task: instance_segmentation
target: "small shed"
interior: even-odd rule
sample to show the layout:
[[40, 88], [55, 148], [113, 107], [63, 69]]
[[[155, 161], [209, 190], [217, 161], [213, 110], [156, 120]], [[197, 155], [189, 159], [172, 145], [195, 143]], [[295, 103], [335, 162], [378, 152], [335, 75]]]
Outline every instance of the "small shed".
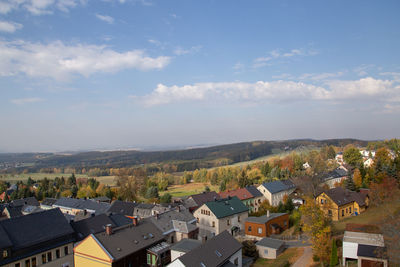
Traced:
[[256, 245], [258, 251], [261, 258], [270, 259], [276, 259], [285, 249], [285, 245], [284, 241], [279, 240], [266, 237], [257, 242]]

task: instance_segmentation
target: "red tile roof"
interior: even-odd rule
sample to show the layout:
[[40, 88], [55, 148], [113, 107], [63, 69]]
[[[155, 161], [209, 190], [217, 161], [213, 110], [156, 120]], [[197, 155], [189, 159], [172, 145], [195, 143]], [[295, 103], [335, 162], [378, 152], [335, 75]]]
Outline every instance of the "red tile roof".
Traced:
[[245, 188], [240, 188], [240, 189], [224, 191], [225, 192], [221, 192], [218, 194], [222, 197], [220, 198], [227, 198], [228, 196], [232, 197], [235, 196], [239, 198], [240, 200], [244, 200], [249, 199], [255, 197]]

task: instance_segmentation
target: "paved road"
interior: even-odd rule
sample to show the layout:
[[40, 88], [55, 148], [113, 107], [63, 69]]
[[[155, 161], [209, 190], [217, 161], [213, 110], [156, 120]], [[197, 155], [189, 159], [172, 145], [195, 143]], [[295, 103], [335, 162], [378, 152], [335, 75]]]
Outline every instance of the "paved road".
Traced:
[[310, 246], [306, 247], [304, 249], [303, 255], [291, 266], [294, 267], [304, 267], [311, 266], [312, 260], [312, 250]]

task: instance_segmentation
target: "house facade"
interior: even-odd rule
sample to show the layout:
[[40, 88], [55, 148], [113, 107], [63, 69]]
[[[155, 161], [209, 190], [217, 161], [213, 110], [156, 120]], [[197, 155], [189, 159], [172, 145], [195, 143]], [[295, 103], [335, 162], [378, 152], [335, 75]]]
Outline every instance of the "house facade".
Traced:
[[226, 230], [232, 234], [236, 232], [244, 229], [244, 222], [248, 215], [248, 208], [236, 197], [227, 197], [229, 198], [221, 199], [205, 203], [194, 212], [194, 216], [197, 221], [197, 225], [200, 231], [200, 236], [207, 235], [205, 236], [211, 237], [219, 234]]
[[73, 253], [74, 231], [65, 219], [59, 209], [52, 209], [52, 210], [35, 213], [11, 219], [0, 221], [0, 266], [13, 267], [33, 267], [42, 266], [57, 267], [61, 266], [66, 267], [74, 267]]
[[264, 237], [267, 237], [273, 234], [279, 234], [285, 230], [289, 228], [289, 215], [286, 213], [269, 213], [268, 211], [267, 215], [262, 216], [258, 217], [248, 217], [245, 221], [245, 233], [247, 237], [251, 237], [256, 239], [260, 239]]
[[276, 259], [285, 249], [285, 242], [281, 240], [274, 239], [265, 237], [256, 243], [256, 247], [261, 258], [270, 259]]
[[325, 213], [331, 217], [333, 221], [337, 221], [353, 215], [357, 215], [365, 211], [369, 204], [368, 190], [361, 190], [360, 192], [356, 192], [345, 189], [341, 187], [337, 187], [323, 192], [319, 194], [316, 198], [316, 202], [321, 208]]
[[296, 188], [295, 184], [289, 180], [279, 180], [271, 182], [263, 183], [259, 186], [257, 188], [264, 196], [269, 202], [271, 206], [278, 206], [280, 202], [284, 203], [284, 198], [285, 196], [289, 196]]

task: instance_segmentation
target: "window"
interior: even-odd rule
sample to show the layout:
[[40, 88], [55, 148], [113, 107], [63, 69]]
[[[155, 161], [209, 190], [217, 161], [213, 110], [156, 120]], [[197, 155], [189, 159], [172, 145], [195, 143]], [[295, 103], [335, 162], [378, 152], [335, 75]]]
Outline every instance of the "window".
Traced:
[[65, 246], [64, 249], [64, 255], [68, 255], [69, 254], [68, 247], [69, 246]]
[[197, 218], [197, 223], [199, 223], [199, 218], [197, 216], [196, 220]]
[[266, 255], [268, 255], [268, 250], [266, 248], [264, 251], [265, 256]]
[[15, 267], [20, 267], [20, 263], [17, 263], [16, 262]]
[[260, 226], [258, 229], [258, 233], [261, 234], [262, 234], [262, 228]]
[[287, 225], [287, 221], [283, 221], [285, 222], [283, 223], [286, 228]]
[[346, 208], [346, 213], [348, 213], [348, 208]]
[[238, 265], [238, 258], [235, 258], [234, 263], [237, 267]]
[[328, 215], [331, 216], [332, 216], [332, 210], [328, 210]]
[[342, 216], [344, 216], [344, 210], [342, 208]]
[[230, 225], [230, 221], [231, 220], [227, 219], [227, 225]]
[[4, 250], [2, 254], [3, 254], [3, 257], [4, 259], [8, 257], [8, 251], [6, 250]]
[[46, 258], [46, 254], [42, 254], [42, 264], [45, 264], [47, 262]]
[[33, 257], [31, 260], [32, 263], [32, 267], [36, 267], [37, 266], [36, 261], [36, 257]]
[[248, 226], [248, 232], [251, 232], [252, 231], [252, 227], [250, 226]]
[[25, 267], [30, 267], [30, 259], [26, 260], [25, 261]]
[[238, 222], [240, 222], [240, 216], [238, 216]]
[[147, 264], [150, 265], [151, 263], [151, 256], [148, 252], [147, 254]]
[[215, 221], [212, 221], [212, 227], [215, 227]]
[[47, 253], [47, 260], [48, 262], [52, 261], [52, 252], [51, 251]]
[[351, 208], [350, 206], [349, 211], [351, 214]]
[[58, 248], [56, 251], [56, 258], [60, 258], [60, 251]]

